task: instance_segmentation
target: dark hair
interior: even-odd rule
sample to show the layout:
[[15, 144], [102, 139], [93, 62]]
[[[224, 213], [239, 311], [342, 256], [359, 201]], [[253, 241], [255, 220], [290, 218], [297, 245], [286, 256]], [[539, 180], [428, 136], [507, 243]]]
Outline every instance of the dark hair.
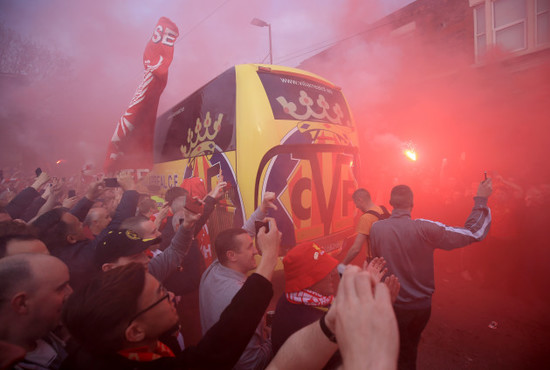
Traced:
[[36, 232], [35, 228], [30, 225], [21, 222], [10, 220], [6, 221], [0, 222], [0, 237], [11, 236], [32, 236], [36, 237]]
[[75, 340], [88, 350], [94, 353], [102, 353], [115, 352], [123, 348], [125, 340], [125, 332], [129, 320], [138, 310], [138, 300], [142, 293], [145, 285], [145, 270], [142, 264], [131, 263], [99, 274], [81, 289], [74, 292], [67, 301], [62, 317], [64, 323]]
[[119, 228], [119, 230], [125, 229], [130, 230], [136, 233], [141, 237], [143, 237], [142, 232], [141, 224], [145, 222], [149, 221], [149, 219], [143, 215], [139, 215], [139, 216], [130, 217], [124, 220], [121, 224]]
[[177, 198], [181, 196], [188, 195], [188, 191], [180, 187], [173, 187], [169, 189], [168, 189], [165, 194], [165, 201], [171, 206], [173, 201]]
[[8, 242], [9, 243], [13, 241], [29, 241], [38, 240], [37, 236], [31, 235], [6, 235], [1, 237], [0, 238], [0, 258], [2, 258], [6, 256]]
[[152, 208], [155, 208], [156, 210], [156, 202], [152, 199], [148, 197], [141, 200], [138, 205], [138, 209], [140, 214], [145, 214], [149, 212]]
[[37, 239], [36, 231], [34, 227], [17, 221], [10, 220], [6, 221], [0, 222], [0, 259], [6, 255], [6, 248], [8, 243], [13, 240], [22, 241], [26, 241], [33, 240]]
[[362, 199], [369, 200], [371, 199], [371, 195], [370, 194], [367, 190], [363, 188], [359, 188], [352, 194], [352, 198], [354, 201], [358, 199]]
[[413, 193], [410, 187], [406, 185], [397, 185], [391, 190], [390, 203], [393, 208], [400, 209], [405, 209], [409, 208], [413, 206]]
[[247, 233], [244, 229], [240, 228], [232, 228], [221, 231], [217, 236], [214, 243], [215, 249], [216, 254], [218, 259], [221, 264], [226, 264], [227, 260], [226, 252], [231, 250], [236, 251], [237, 249], [237, 245], [235, 239], [235, 237], [242, 234]]
[[64, 208], [55, 208], [45, 213], [36, 219], [32, 224], [37, 230], [39, 239], [42, 240], [47, 247], [51, 251], [56, 248], [62, 247], [68, 244], [67, 237], [69, 233], [69, 227], [62, 219], [63, 215], [68, 211]]

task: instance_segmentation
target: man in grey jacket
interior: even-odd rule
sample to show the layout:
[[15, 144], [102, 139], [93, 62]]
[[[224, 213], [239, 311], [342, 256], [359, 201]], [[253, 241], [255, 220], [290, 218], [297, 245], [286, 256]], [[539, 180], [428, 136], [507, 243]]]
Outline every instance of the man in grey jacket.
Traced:
[[490, 178], [480, 183], [474, 202], [474, 207], [463, 227], [450, 227], [441, 223], [422, 219], [411, 220], [411, 212], [413, 205], [413, 192], [407, 185], [396, 185], [391, 192], [390, 203], [394, 209], [390, 218], [374, 223], [371, 229], [371, 243], [374, 256], [382, 257], [386, 260], [389, 273], [394, 273], [402, 284], [394, 308], [399, 327], [400, 339], [399, 369], [415, 369], [417, 349], [421, 334], [428, 322], [431, 312], [431, 298], [435, 288], [434, 281], [434, 248], [449, 250], [466, 246], [474, 242], [483, 240], [488, 232], [491, 221], [491, 214], [486, 202], [492, 191], [492, 183]]
[[[271, 192], [265, 192], [262, 203], [245, 223], [242, 228], [234, 228], [225, 230], [219, 233], [214, 242], [217, 258], [202, 275], [199, 290], [201, 324], [204, 335], [219, 319], [222, 313], [230, 304], [233, 298], [246, 282], [250, 271], [257, 267], [255, 257], [258, 253], [254, 244], [255, 231], [254, 222], [264, 219], [269, 208], [277, 209], [274, 204], [275, 194]], [[272, 358], [271, 341], [264, 337], [264, 324], [263, 320], [258, 325], [255, 332], [235, 367], [241, 370], [264, 369]], [[272, 220], [273, 226], [276, 221]]]

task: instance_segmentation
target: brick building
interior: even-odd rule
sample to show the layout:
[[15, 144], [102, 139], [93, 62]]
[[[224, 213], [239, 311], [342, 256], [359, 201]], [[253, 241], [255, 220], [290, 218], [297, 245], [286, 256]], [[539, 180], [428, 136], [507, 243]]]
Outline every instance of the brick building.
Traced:
[[[457, 177], [469, 176], [479, 170], [475, 164], [509, 177], [530, 179], [532, 183], [550, 182], [550, 167], [546, 165], [545, 144], [550, 138], [550, 21], [550, 0], [418, 0], [368, 26], [361, 32], [302, 62], [299, 67], [325, 76], [342, 86], [355, 116], [363, 143], [363, 162], [384, 159], [385, 165], [364, 166], [372, 179], [384, 172], [390, 172], [404, 182], [419, 174], [436, 177], [444, 157]], [[388, 145], [378, 145], [385, 134], [401, 142], [413, 141], [419, 153], [419, 160], [415, 168], [405, 168], [400, 159], [388, 155]], [[384, 188], [393, 180], [378, 179]]]

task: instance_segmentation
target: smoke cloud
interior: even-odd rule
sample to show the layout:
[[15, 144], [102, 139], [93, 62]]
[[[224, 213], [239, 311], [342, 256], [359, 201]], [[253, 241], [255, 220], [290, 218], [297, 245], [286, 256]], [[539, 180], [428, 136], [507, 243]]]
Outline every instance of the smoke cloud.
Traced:
[[[144, 1], [124, 2], [120, 1], [70, 2], [60, 0], [8, 1], [0, 3], [0, 22], [23, 38], [49, 50], [60, 59], [53, 76], [39, 80], [29, 78], [26, 82], [2, 83], [0, 93], [3, 97], [2, 116], [2, 166], [23, 166], [30, 169], [39, 165], [47, 169], [60, 158], [67, 159], [65, 166], [68, 173], [77, 170], [87, 161], [101, 167], [107, 144], [119, 118], [126, 108], [142, 77], [142, 56], [145, 45], [158, 19], [162, 16], [167, 16], [178, 25], [180, 32], [167, 86], [160, 101], [159, 114], [173, 105], [226, 69], [236, 64], [269, 62], [268, 29], [251, 26], [250, 21], [256, 17], [272, 24], [274, 62], [294, 66], [307, 56], [306, 52], [312, 50], [311, 55], [348, 31], [340, 28], [347, 18], [360, 28], [363, 19], [375, 19], [407, 2], [405, 0], [386, 2], [385, 7], [361, 7], [366, 16], [357, 13], [352, 17], [350, 7], [336, 5], [330, 1], [257, 1], [247, 0], [186, 2], [167, 0], [154, 2]], [[58, 167], [52, 171], [63, 171]]]

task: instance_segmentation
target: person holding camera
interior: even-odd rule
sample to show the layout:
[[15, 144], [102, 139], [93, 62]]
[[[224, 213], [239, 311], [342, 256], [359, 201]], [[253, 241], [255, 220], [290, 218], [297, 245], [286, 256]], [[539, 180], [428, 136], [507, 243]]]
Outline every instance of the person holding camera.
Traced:
[[[265, 218], [267, 210], [271, 208], [276, 209], [274, 204], [275, 194], [271, 192], [265, 192], [262, 203], [242, 228], [233, 228], [225, 230], [219, 233], [214, 244], [217, 258], [202, 275], [199, 290], [199, 299], [202, 330], [204, 334], [220, 319], [220, 315], [247, 280], [247, 274], [254, 269], [259, 270], [265, 262], [277, 263], [277, 256], [271, 258], [262, 247], [262, 239], [275, 240], [279, 246], [281, 237], [274, 219]], [[265, 368], [272, 357], [271, 341], [264, 337], [264, 323], [262, 319], [255, 332], [234, 369], [250, 369]], [[254, 226], [255, 222], [268, 220], [268, 227], [264, 226], [260, 227], [257, 237], [258, 247], [262, 249], [262, 260], [257, 267], [255, 256], [258, 252], [253, 240], [255, 230]]]

